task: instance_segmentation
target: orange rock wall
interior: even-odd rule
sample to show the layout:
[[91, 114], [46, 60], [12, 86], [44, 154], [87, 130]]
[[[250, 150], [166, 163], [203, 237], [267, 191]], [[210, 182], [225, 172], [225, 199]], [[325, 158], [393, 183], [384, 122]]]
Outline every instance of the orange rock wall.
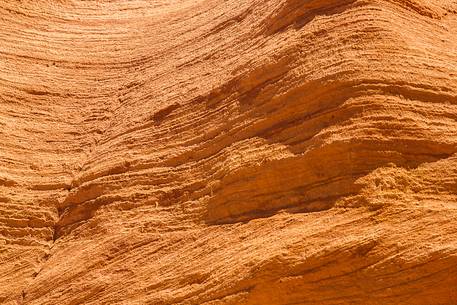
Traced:
[[457, 2], [450, 0], [118, 0], [107, 1], [81, 0], [0, 0], [0, 305], [147, 304], [162, 305], [295, 304], [457, 304], [457, 68]]

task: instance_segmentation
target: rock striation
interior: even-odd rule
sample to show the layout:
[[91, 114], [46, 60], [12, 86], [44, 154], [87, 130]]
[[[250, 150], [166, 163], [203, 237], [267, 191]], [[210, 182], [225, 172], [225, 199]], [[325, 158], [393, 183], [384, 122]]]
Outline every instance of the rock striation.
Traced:
[[457, 282], [457, 2], [450, 0], [73, 0], [0, 0], [0, 305], [146, 304], [163, 305], [305, 304], [457, 304]]

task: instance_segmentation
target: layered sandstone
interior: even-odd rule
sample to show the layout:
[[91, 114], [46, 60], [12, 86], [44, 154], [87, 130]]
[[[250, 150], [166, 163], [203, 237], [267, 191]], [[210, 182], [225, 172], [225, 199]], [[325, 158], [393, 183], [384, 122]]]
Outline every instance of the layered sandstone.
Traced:
[[457, 68], [457, 2], [450, 0], [88, 0], [0, 0], [0, 303], [9, 305], [142, 304], [425, 304], [457, 304]]

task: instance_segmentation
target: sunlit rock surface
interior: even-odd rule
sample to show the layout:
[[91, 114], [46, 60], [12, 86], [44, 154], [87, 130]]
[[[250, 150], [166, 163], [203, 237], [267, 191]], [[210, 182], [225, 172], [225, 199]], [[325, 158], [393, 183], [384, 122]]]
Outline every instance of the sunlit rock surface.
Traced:
[[93, 0], [0, 0], [0, 305], [36, 305], [117, 304], [121, 305], [324, 304], [457, 304], [457, 2], [448, 0]]

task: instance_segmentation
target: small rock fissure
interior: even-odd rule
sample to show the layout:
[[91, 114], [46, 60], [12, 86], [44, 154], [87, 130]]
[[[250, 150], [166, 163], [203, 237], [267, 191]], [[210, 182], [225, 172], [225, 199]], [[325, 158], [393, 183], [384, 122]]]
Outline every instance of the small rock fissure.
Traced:
[[[62, 215], [66, 209], [60, 209], [56, 207], [57, 220], [53, 226], [53, 231], [52, 242], [49, 247], [48, 252], [42, 257], [42, 261], [37, 271], [32, 274], [31, 280], [26, 287], [22, 289], [21, 294], [21, 305], [25, 304], [28, 293], [27, 292], [33, 284], [33, 282], [44, 269], [47, 262], [51, 259], [52, 255], [51, 251], [56, 244], [58, 240], [62, 235], [59, 235], [59, 223], [61, 220]], [[87, 157], [86, 160], [83, 164], [76, 172], [73, 176], [74, 177], [67, 188], [65, 188], [68, 194], [64, 197], [63, 201], [65, 201], [73, 188], [74, 188], [75, 182], [76, 177], [78, 177], [85, 167], [85, 166], [90, 159], [96, 147], [91, 147], [90, 152]], [[99, 134], [102, 135], [106, 132], [106, 128]], [[97, 145], [100, 142], [96, 140]]]

